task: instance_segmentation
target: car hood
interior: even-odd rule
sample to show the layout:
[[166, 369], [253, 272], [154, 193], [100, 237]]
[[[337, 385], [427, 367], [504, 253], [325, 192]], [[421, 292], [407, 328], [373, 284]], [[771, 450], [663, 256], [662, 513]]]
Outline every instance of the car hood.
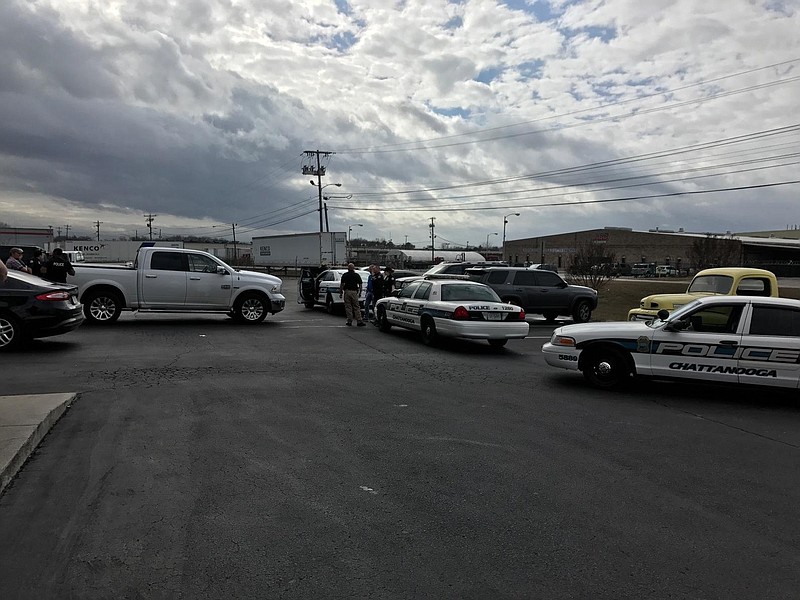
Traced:
[[653, 329], [647, 325], [645, 321], [617, 321], [613, 322], [596, 322], [581, 324], [572, 324], [563, 326], [554, 330], [554, 334], [575, 337], [578, 341], [588, 338], [605, 338], [624, 335], [626, 337], [635, 337], [652, 334]]
[[242, 277], [250, 280], [266, 283], [281, 285], [283, 280], [275, 276], [263, 273], [253, 271], [241, 270], [235, 271]]
[[644, 297], [640, 302], [640, 308], [650, 310], [658, 310], [665, 309], [670, 311], [680, 307], [701, 297], [716, 295], [711, 293], [699, 293], [691, 294], [683, 293], [681, 294], [656, 294]]

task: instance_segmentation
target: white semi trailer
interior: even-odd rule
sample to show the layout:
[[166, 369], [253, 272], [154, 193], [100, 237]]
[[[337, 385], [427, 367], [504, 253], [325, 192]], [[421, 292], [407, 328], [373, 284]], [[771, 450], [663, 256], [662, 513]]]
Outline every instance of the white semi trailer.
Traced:
[[256, 237], [252, 238], [252, 253], [254, 265], [273, 268], [292, 267], [315, 267], [339, 265], [347, 263], [347, 234], [343, 232], [326, 232], [324, 233], [309, 233]]

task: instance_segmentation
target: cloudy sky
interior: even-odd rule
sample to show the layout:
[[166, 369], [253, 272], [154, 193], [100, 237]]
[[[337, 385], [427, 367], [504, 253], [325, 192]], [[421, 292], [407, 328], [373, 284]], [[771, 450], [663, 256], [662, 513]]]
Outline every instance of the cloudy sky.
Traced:
[[800, 110], [800, 0], [99, 0], [3, 0], [0, 4], [0, 220], [18, 227], [70, 227], [70, 234], [94, 234], [96, 220], [105, 238], [146, 232], [144, 214], [154, 214], [153, 227], [162, 234], [229, 235], [235, 222], [238, 238], [319, 230], [318, 195], [301, 168], [310, 162], [304, 151], [323, 151], [329, 228], [360, 236], [426, 245], [431, 217], [436, 219], [437, 244], [499, 244], [507, 214], [507, 239], [607, 226], [725, 232], [800, 226]]

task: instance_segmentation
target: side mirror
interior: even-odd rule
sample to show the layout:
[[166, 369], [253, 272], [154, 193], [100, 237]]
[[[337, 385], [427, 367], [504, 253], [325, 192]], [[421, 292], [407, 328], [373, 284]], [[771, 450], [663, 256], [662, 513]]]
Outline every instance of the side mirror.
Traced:
[[220, 265], [219, 264], [216, 268], [217, 275], [218, 274], [222, 275], [226, 275], [228, 274], [228, 270], [224, 267]]
[[666, 309], [662, 309], [658, 311], [657, 316], [660, 320], [665, 321], [668, 317], [670, 313]]

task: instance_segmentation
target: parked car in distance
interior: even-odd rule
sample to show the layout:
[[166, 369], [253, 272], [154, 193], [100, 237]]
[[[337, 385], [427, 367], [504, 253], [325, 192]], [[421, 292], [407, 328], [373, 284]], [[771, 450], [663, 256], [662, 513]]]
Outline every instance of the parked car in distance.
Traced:
[[678, 271], [676, 267], [669, 265], [658, 265], [655, 272], [656, 277], [678, 277]]
[[747, 384], [798, 389], [800, 379], [800, 301], [775, 297], [707, 296], [694, 299], [671, 314], [663, 310], [651, 321], [597, 323], [559, 327], [542, 349], [545, 360], [551, 366], [571, 370], [580, 370], [591, 384], [603, 388], [612, 388], [630, 381], [633, 376], [656, 377], [736, 384]]
[[526, 268], [532, 270], [545, 270], [554, 272], [558, 272], [558, 268], [553, 265], [544, 263], [535, 263], [527, 265], [526, 264]]
[[630, 310], [628, 314], [628, 320], [649, 320], [655, 318], [661, 309], [670, 312], [697, 298], [710, 295], [778, 296], [778, 284], [776, 276], [772, 272], [762, 269], [737, 267], [723, 268], [706, 269], [697, 273], [688, 287], [686, 293], [678, 294], [655, 294], [642, 298], [639, 307]]
[[411, 283], [402, 289], [397, 295], [383, 298], [376, 303], [376, 311], [379, 329], [383, 332], [388, 332], [395, 326], [420, 332], [424, 344], [435, 345], [440, 336], [465, 339], [486, 340], [492, 347], [502, 347], [511, 339], [521, 339], [527, 336], [529, 327], [521, 307], [503, 303], [494, 291], [486, 285], [464, 279], [432, 279], [424, 278]]
[[655, 263], [635, 263], [631, 269], [631, 274], [634, 278], [643, 277], [655, 277], [656, 265]]
[[5, 282], [0, 282], [0, 351], [10, 350], [27, 339], [45, 337], [63, 334], [76, 329], [85, 319], [78, 298], [78, 288], [74, 285], [48, 282], [36, 276], [19, 271], [10, 271]]
[[469, 268], [466, 273], [471, 279], [487, 285], [493, 289], [503, 301], [522, 307], [526, 313], [541, 314], [550, 322], [560, 315], [572, 317], [575, 322], [583, 323], [589, 321], [598, 303], [597, 291], [585, 286], [570, 285], [556, 273], [551, 271], [516, 267]]

